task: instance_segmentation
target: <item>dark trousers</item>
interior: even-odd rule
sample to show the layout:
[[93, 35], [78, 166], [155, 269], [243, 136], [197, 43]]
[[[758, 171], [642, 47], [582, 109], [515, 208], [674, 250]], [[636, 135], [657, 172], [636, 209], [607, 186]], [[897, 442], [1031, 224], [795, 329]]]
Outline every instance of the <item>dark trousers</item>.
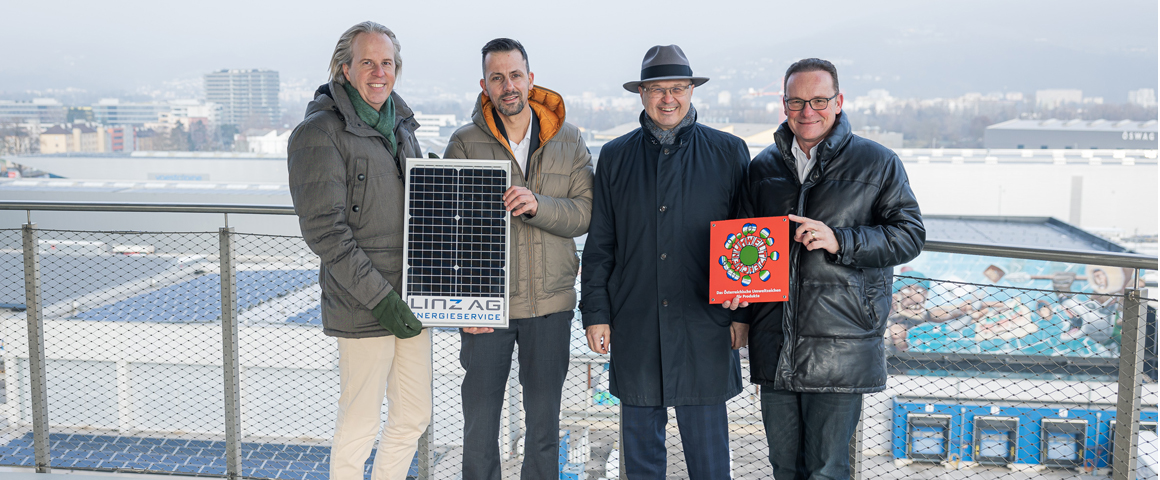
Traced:
[[569, 363], [569, 336], [573, 312], [567, 311], [541, 317], [509, 320], [509, 328], [478, 335], [461, 333], [462, 343], [460, 361], [466, 372], [461, 389], [464, 419], [463, 480], [500, 480], [499, 436], [501, 412], [511, 366], [514, 344], [519, 343], [519, 380], [523, 388], [523, 404], [526, 428], [524, 459], [520, 478], [524, 480], [559, 479], [558, 447], [559, 443], [559, 415], [562, 389]]
[[860, 417], [862, 402], [862, 394], [822, 393], [802, 393], [762, 388], [761, 403], [763, 421], [770, 451], [769, 457], [773, 470], [773, 477], [777, 480], [800, 480], [847, 479], [851, 477], [849, 458], [849, 444]]
[[[725, 403], [711, 405], [675, 406], [689, 480], [728, 480], [730, 476], [728, 421]], [[665, 480], [667, 463], [665, 440], [665, 433], [668, 416], [666, 407], [647, 407], [622, 405], [622, 451], [626, 478], [633, 480]]]

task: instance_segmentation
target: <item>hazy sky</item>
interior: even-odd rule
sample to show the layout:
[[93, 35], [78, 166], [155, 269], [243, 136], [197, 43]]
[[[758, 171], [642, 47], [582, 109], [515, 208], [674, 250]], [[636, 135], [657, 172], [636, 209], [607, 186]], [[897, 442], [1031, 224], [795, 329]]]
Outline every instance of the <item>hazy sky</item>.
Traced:
[[1108, 102], [1124, 102], [1128, 89], [1157, 86], [1157, 1], [1057, 1], [972, 0], [867, 2], [825, 1], [596, 1], [574, 2], [359, 1], [341, 2], [288, 0], [269, 2], [203, 0], [180, 2], [112, 0], [111, 1], [6, 2], [4, 28], [0, 30], [0, 92], [73, 87], [96, 92], [128, 91], [174, 79], [196, 79], [208, 71], [224, 68], [278, 69], [284, 80], [299, 79], [322, 83], [336, 38], [350, 25], [370, 18], [395, 30], [403, 47], [404, 71], [396, 87], [401, 93], [438, 86], [451, 91], [478, 91], [480, 46], [493, 37], [508, 36], [521, 40], [528, 49], [536, 83], [566, 93], [612, 93], [625, 81], [638, 79], [641, 56], [651, 45], [677, 43], [689, 54], [695, 73], [715, 77], [731, 69], [770, 67], [750, 87], [777, 81], [790, 61], [813, 55], [836, 61], [846, 92], [863, 95], [869, 88], [886, 88], [899, 97], [957, 96], [969, 91], [1032, 91], [1043, 88], [1080, 88], [1089, 96], [1104, 96]]

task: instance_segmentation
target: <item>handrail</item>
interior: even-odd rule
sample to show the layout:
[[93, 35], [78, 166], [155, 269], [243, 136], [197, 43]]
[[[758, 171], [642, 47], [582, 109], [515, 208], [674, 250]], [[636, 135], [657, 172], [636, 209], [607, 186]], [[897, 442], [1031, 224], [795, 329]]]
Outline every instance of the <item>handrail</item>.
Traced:
[[1007, 245], [961, 242], [927, 239], [923, 251], [1002, 257], [1094, 265], [1101, 265], [1139, 269], [1158, 270], [1158, 257], [1132, 253], [1088, 251]]
[[0, 210], [72, 211], [133, 212], [205, 213], [295, 215], [294, 206], [284, 205], [240, 204], [188, 203], [107, 202], [67, 201], [16, 201], [0, 200]]
[[[1069, 263], [1102, 265], [1137, 269], [1158, 270], [1158, 257], [1132, 253], [1087, 251], [953, 241], [945, 240], [926, 240], [924, 251], [1064, 262]], [[40, 201], [20, 201], [0, 200], [0, 210], [76, 211], [133, 212], [206, 213], [295, 215], [294, 207], [287, 205], [171, 203], [122, 202]]]

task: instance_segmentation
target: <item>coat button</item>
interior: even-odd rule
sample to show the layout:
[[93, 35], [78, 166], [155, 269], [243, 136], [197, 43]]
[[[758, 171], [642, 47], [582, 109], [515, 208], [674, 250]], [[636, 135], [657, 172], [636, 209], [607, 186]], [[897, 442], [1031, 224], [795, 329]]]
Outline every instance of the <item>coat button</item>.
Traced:
[[667, 206], [662, 205], [659, 209], [660, 212], [665, 212], [667, 210]]
[[357, 179], [360, 181], [366, 180], [365, 179], [365, 175], [360, 173], [360, 174], [357, 175]]
[[360, 208], [358, 205], [354, 205], [353, 207], [352, 205], [352, 211], [357, 213], [358, 211], [359, 213]]
[[663, 253], [660, 255], [660, 259], [663, 260], [665, 260], [667, 258], [667, 254]]
[[664, 154], [669, 154], [670, 152], [670, 150], [666, 148], [665, 150], [664, 148]]
[[662, 301], [662, 305], [666, 307], [668, 306], [668, 302], [667, 299]]

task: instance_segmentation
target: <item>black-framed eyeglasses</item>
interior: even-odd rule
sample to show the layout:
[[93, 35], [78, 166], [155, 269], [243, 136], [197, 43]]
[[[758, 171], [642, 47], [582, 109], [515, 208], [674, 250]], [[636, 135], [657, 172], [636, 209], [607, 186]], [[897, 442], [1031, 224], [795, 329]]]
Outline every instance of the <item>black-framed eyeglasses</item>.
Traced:
[[839, 94], [835, 92], [835, 95], [828, 98], [815, 98], [807, 100], [795, 98], [786, 99], [785, 102], [789, 111], [800, 111], [804, 109], [807, 103], [808, 103], [813, 110], [818, 111], [826, 109], [830, 101], [835, 99]]
[[667, 88], [659, 87], [650, 87], [645, 89], [645, 91], [649, 97], [656, 98], [660, 98], [665, 96], [666, 91], [673, 96], [677, 97], [682, 95], [694, 86], [691, 83], [686, 85], [680, 85]]

